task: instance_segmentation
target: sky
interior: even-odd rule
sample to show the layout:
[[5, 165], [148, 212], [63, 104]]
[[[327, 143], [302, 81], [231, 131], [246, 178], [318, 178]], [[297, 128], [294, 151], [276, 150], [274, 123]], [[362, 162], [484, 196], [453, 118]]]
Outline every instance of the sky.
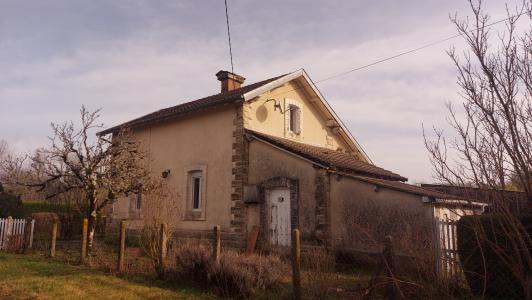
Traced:
[[[101, 121], [109, 127], [153, 111], [217, 93], [220, 87], [215, 75], [217, 71], [230, 68], [224, 0], [187, 1], [163, 0], [0, 0], [0, 139], [6, 140], [14, 153], [29, 152], [38, 147], [47, 145], [51, 122], [59, 123], [79, 118], [79, 109], [83, 103], [89, 110], [101, 109]], [[457, 34], [448, 17], [455, 14], [465, 17], [471, 14], [466, 0], [392, 0], [264, 1], [228, 0], [235, 73], [245, 76], [248, 84], [302, 68], [316, 81]], [[423, 141], [423, 128], [439, 127], [452, 134], [447, 123], [446, 102], [460, 103], [456, 81], [456, 70], [446, 52], [453, 45], [460, 51], [465, 49], [463, 42], [459, 38], [318, 84], [319, 89], [375, 164], [408, 177], [410, 183], [433, 182], [431, 167]], [[487, 0], [484, 7], [494, 21], [506, 18], [504, 2], [499, 0]], [[502, 30], [503, 25], [493, 26], [494, 31]]]

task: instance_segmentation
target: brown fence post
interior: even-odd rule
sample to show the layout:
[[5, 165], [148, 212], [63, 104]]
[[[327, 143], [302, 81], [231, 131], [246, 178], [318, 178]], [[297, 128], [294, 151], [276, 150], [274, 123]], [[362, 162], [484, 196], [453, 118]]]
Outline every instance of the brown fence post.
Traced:
[[88, 223], [88, 219], [86, 218], [84, 218], [82, 224], [82, 229], [81, 248], [81, 263], [84, 263], [86, 259], [87, 249], [87, 241]]
[[25, 224], [24, 229], [22, 244], [22, 252], [24, 253], [28, 252], [26, 251], [30, 248], [29, 244], [30, 245], [32, 225], [32, 221], [31, 217], [27, 217], [25, 220]]
[[160, 276], [164, 274], [165, 270], [165, 261], [167, 249], [167, 232], [168, 232], [166, 223], [162, 223], [160, 227], [159, 242], [159, 272], [158, 272]]
[[292, 233], [292, 276], [293, 292], [293, 296], [295, 300], [301, 300], [301, 277], [300, 273], [301, 265], [301, 247], [300, 234], [299, 229], [294, 229]]
[[216, 225], [215, 227], [214, 225], [214, 231], [213, 250], [213, 260], [216, 262], [214, 263], [218, 263], [220, 259], [221, 249], [221, 229], [220, 225]]
[[51, 227], [51, 236], [50, 251], [49, 255], [50, 257], [54, 257], [56, 253], [56, 243], [57, 235], [58, 221], [56, 220], [54, 220]]
[[122, 220], [120, 224], [120, 232], [119, 241], [120, 239], [119, 247], [118, 268], [118, 272], [122, 272], [124, 270], [125, 260], [125, 251], [126, 231], [126, 221]]

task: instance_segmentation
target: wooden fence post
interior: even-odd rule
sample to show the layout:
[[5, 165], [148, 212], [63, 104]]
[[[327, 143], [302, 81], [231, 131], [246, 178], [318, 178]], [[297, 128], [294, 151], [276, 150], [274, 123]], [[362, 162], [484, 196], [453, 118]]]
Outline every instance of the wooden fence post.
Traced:
[[29, 248], [30, 250], [33, 246], [34, 232], [34, 230], [35, 220], [33, 219], [32, 218], [31, 223], [30, 237], [29, 242]]
[[301, 265], [301, 247], [300, 234], [299, 229], [294, 229], [292, 233], [292, 274], [293, 292], [293, 296], [295, 300], [301, 300], [301, 277], [300, 273]]
[[123, 272], [125, 263], [125, 251], [126, 231], [126, 221], [122, 220], [120, 224], [120, 234], [119, 239], [120, 241], [119, 246], [118, 267], [118, 272]]
[[86, 259], [87, 249], [87, 241], [88, 223], [88, 219], [86, 218], [84, 218], [82, 224], [81, 252], [81, 263], [84, 263]]
[[167, 248], [167, 232], [168, 232], [166, 223], [162, 223], [160, 227], [159, 240], [159, 272], [158, 272], [160, 276], [164, 275], [165, 269], [165, 263]]
[[49, 256], [51, 257], [55, 257], [56, 251], [56, 245], [57, 233], [58, 221], [56, 220], [54, 220], [51, 227], [51, 238], [50, 251]]
[[23, 253], [26, 253], [29, 248], [30, 242], [30, 238], [31, 238], [30, 234], [31, 230], [31, 217], [30, 219], [29, 217], [25, 219], [23, 236], [22, 239], [23, 237], [22, 243]]
[[13, 227], [13, 220], [11, 216], [8, 216], [7, 221], [4, 237], [4, 242], [8, 241], [9, 243], [10, 237], [12, 235]]
[[213, 259], [215, 263], [219, 263], [221, 251], [221, 229], [220, 225], [215, 225], [213, 231], [214, 231], [213, 250]]

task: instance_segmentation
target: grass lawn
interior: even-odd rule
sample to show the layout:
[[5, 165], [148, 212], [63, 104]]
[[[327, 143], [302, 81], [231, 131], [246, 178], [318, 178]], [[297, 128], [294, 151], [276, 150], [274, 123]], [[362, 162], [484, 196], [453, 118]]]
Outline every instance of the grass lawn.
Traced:
[[121, 278], [82, 266], [73, 266], [38, 255], [21, 255], [0, 253], [0, 299], [215, 299], [215, 297], [196, 289], [180, 289], [167, 286], [162, 282]]

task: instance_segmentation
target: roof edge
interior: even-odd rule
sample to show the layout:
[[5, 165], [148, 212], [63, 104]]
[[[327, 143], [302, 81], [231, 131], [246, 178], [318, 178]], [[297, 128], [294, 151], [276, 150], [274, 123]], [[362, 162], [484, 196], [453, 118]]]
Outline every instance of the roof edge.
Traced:
[[347, 138], [359, 151], [367, 162], [373, 164], [373, 162], [362, 147], [355, 138], [326, 100], [313, 81], [308, 75], [306, 71], [302, 68], [280, 78], [258, 88], [248, 92], [243, 95], [245, 101], [248, 101], [258, 96], [259, 96], [272, 89], [300, 77], [304, 78], [308, 85], [315, 93], [336, 122], [338, 123], [347, 137]]
[[206, 106], [194, 111], [189, 111], [175, 114], [159, 119], [150, 121], [146, 121], [138, 124], [134, 124], [128, 125], [127, 123], [132, 122], [130, 121], [126, 122], [112, 127], [101, 131], [96, 133], [97, 136], [101, 136], [116, 132], [122, 129], [131, 128], [137, 128], [142, 127], [153, 124], [161, 123], [166, 121], [170, 121], [176, 118], [182, 117], [187, 115], [194, 114], [206, 111], [214, 108], [223, 106], [238, 102], [243, 101], [243, 97], [234, 97], [236, 98], [229, 101], [230, 102], [222, 103], [214, 103]]
[[[281, 144], [274, 141], [270, 140], [266, 137], [261, 136], [260, 133], [256, 133], [252, 130], [246, 129], [246, 134], [253, 137], [253, 138], [271, 146], [275, 148], [312, 163], [326, 169], [332, 170], [333, 168], [328, 163], [321, 160], [313, 156], [300, 153], [289, 148]], [[368, 176], [377, 176], [379, 179], [384, 180], [403, 182], [409, 179], [398, 174], [395, 176], [390, 176], [373, 174], [370, 172], [359, 171], [351, 170], [354, 172]], [[336, 170], [335, 172], [348, 174], [350, 174], [344, 171], [340, 171]], [[350, 176], [358, 176], [352, 174]]]

